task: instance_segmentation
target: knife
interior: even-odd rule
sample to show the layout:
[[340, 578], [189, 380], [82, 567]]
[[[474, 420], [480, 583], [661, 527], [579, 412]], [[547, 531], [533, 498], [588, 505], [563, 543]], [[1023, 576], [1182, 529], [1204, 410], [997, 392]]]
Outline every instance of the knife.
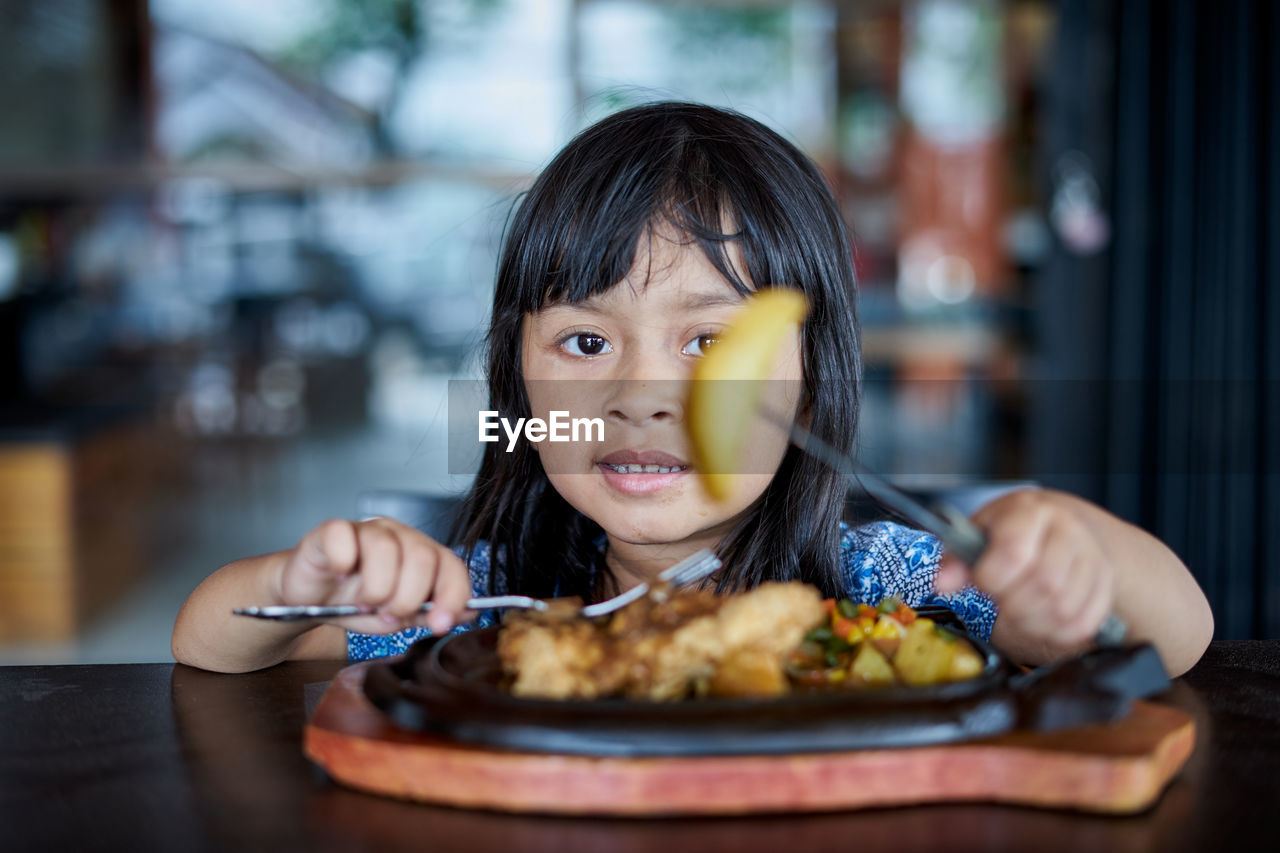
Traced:
[[[986, 535], [959, 510], [945, 503], [937, 503], [932, 509], [859, 463], [850, 455], [842, 452], [815, 436], [803, 426], [767, 408], [762, 408], [761, 413], [765, 419], [787, 432], [792, 444], [832, 468], [844, 474], [869, 495], [919, 528], [937, 536], [947, 550], [955, 554], [969, 566], [975, 565], [988, 545]], [[1116, 647], [1123, 643], [1128, 632], [1126, 623], [1112, 611], [1106, 616], [1095, 635], [1093, 643], [1100, 648]]]

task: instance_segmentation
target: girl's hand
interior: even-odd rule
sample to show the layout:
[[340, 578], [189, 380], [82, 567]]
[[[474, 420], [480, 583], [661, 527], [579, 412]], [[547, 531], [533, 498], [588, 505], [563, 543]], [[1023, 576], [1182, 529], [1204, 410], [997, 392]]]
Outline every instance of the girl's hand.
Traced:
[[[365, 633], [387, 634], [406, 627], [426, 625], [436, 635], [447, 631], [459, 621], [472, 618], [464, 606], [472, 591], [468, 570], [456, 553], [415, 529], [386, 517], [365, 521], [329, 520], [309, 531], [287, 557], [279, 572], [276, 584], [278, 603], [289, 605], [324, 605], [355, 604], [376, 607], [376, 614], [335, 620], [343, 627]], [[426, 613], [419, 612], [420, 605], [430, 599], [434, 608]]]
[[981, 508], [972, 519], [988, 535], [988, 546], [975, 567], [967, 567], [952, 555], [943, 556], [934, 585], [945, 596], [971, 582], [991, 596], [1000, 608], [991, 639], [1022, 662], [1038, 664], [1085, 650], [1114, 604], [1115, 568], [1080, 506], [1081, 500], [1065, 493], [1031, 488], [1010, 493]]

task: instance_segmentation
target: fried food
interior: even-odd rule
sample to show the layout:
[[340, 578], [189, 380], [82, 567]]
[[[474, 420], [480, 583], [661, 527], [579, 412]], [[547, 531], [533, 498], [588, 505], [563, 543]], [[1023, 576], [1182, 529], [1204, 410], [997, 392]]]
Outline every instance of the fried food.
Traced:
[[804, 688], [922, 686], [971, 678], [983, 672], [984, 661], [971, 644], [892, 598], [875, 607], [846, 600], [821, 599], [819, 592], [807, 584], [770, 582], [744, 593], [722, 598], [709, 591], [661, 587], [607, 617], [594, 621], [578, 616], [579, 605], [546, 612], [527, 611], [510, 615], [498, 638], [498, 654], [513, 694], [527, 698], [577, 700], [622, 696], [637, 700], [672, 701], [692, 696], [771, 697]]

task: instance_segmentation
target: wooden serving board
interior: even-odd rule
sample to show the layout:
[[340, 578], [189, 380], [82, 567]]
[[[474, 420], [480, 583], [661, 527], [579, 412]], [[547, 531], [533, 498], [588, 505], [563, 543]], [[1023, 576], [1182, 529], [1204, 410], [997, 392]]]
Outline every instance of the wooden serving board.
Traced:
[[381, 795], [456, 806], [516, 812], [642, 816], [844, 810], [936, 802], [987, 801], [1112, 813], [1130, 813], [1148, 808], [1189, 757], [1196, 737], [1191, 716], [1172, 707], [1139, 701], [1130, 716], [1120, 722], [1044, 734], [1020, 732], [984, 741], [929, 747], [781, 755], [627, 758], [509, 752], [464, 744], [397, 728], [364, 697], [362, 686], [367, 663], [343, 669], [331, 683], [304, 732], [305, 754], [342, 784]]

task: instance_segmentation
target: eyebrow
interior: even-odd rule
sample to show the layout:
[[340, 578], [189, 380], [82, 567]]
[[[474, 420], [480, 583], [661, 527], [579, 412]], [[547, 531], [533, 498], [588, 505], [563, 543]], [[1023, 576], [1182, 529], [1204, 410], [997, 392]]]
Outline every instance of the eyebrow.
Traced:
[[[676, 307], [684, 311], [691, 311], [710, 307], [729, 306], [737, 306], [744, 300], [743, 296], [735, 291], [728, 293], [697, 293], [688, 295], [677, 302]], [[596, 314], [605, 313], [592, 302], [596, 297], [592, 296], [582, 302], [574, 303], [559, 303], [547, 306], [546, 310], [576, 310]]]
[[729, 293], [718, 292], [714, 293], [693, 294], [679, 302], [679, 307], [688, 310], [710, 307], [723, 306], [736, 306], [742, 303], [745, 297], [736, 291]]

